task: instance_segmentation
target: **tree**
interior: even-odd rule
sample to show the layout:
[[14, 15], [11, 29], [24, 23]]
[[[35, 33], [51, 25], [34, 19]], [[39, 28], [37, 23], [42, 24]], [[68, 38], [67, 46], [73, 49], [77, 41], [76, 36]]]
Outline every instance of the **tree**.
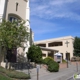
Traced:
[[80, 58], [80, 38], [79, 37], [75, 37], [74, 44], [73, 42], [74, 52], [74, 56], [79, 56]]
[[24, 47], [23, 43], [27, 42], [29, 33], [27, 31], [27, 27], [23, 25], [26, 23], [23, 21], [15, 21], [11, 22], [9, 21], [3, 20], [1, 24], [0, 22], [0, 46], [4, 47], [7, 53], [8, 49], [10, 52], [6, 54], [9, 54], [10, 56], [10, 53], [13, 53], [13, 49], [15, 48], [22, 47], [23, 48]]
[[27, 57], [28, 55], [28, 59], [32, 60], [30, 61], [33, 62], [40, 63], [40, 62], [42, 59], [42, 52], [39, 46], [33, 45], [28, 49]]

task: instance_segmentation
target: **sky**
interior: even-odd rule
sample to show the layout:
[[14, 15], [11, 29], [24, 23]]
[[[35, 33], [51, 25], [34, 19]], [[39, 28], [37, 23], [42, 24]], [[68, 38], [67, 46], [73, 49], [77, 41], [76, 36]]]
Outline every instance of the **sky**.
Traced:
[[75, 37], [76, 36], [80, 37], [80, 0], [30, 0], [30, 25], [33, 31], [34, 35], [34, 41], [38, 41], [42, 40], [55, 38], [67, 36], [71, 36]]

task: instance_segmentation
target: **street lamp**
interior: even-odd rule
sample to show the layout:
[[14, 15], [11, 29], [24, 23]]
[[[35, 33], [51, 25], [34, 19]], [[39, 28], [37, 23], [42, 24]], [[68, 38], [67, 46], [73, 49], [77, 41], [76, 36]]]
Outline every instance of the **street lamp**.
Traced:
[[[65, 43], [68, 49], [68, 45], [69, 43], [67, 40], [66, 43]], [[68, 56], [67, 58], [67, 69], [68, 67]], [[67, 54], [67, 51], [66, 52]]]

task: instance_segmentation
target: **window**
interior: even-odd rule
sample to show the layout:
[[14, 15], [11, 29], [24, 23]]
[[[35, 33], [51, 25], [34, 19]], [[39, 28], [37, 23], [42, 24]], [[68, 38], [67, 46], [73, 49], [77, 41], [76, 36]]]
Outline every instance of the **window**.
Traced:
[[49, 43], [48, 46], [50, 47], [61, 46], [64, 44], [61, 42], [51, 42], [53, 43]]
[[37, 46], [44, 47], [46, 47], [46, 44], [37, 44]]
[[9, 21], [13, 22], [14, 21], [18, 21], [18, 18], [14, 17], [15, 16], [10, 16], [9, 19]]
[[7, 19], [11, 22], [15, 21], [16, 22], [18, 23], [15, 25], [19, 26], [19, 25], [18, 21], [21, 20], [14, 16], [9, 16], [9, 19]]
[[16, 12], [18, 9], [18, 3], [16, 3]]
[[42, 56], [45, 57], [46, 57], [46, 54], [43, 53]]

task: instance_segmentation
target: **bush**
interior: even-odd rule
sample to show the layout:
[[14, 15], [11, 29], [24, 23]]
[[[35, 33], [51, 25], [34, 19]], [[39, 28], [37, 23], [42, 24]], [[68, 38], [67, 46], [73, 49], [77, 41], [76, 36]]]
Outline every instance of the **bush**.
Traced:
[[54, 61], [54, 59], [50, 57], [46, 57], [43, 61], [44, 64], [49, 65], [50, 60], [51, 61]]
[[59, 64], [58, 63], [54, 61], [50, 61], [48, 66], [48, 70], [51, 72], [58, 72], [59, 70]]
[[63, 58], [62, 63], [66, 63], [66, 59], [65, 61]]
[[27, 58], [31, 60], [31, 62], [40, 63], [42, 58], [42, 52], [39, 46], [32, 45], [28, 50], [27, 56], [29, 57]]
[[53, 58], [49, 57], [48, 57], [44, 59], [43, 62], [45, 64], [49, 67], [48, 68], [47, 70], [51, 72], [58, 72], [59, 70], [59, 64], [56, 62], [55, 62]]

